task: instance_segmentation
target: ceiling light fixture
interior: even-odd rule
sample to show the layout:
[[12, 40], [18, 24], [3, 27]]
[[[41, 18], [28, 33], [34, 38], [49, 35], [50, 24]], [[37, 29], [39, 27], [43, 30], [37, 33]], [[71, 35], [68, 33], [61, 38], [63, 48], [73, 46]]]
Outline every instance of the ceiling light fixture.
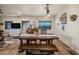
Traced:
[[49, 8], [49, 4], [46, 4], [45, 11], [46, 11], [46, 15], [45, 18], [49, 18], [50, 17], [49, 12], [50, 12]]

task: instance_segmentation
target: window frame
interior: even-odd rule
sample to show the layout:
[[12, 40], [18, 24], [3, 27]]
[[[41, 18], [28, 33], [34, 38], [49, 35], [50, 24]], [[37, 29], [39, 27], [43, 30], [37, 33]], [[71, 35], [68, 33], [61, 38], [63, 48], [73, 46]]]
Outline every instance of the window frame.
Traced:
[[24, 29], [23, 26], [23, 22], [26, 23], [28, 23], [29, 22], [29, 26], [30, 25], [30, 21], [20, 21], [22, 22], [22, 29]]
[[[5, 29], [10, 29], [11, 29], [11, 25], [12, 21], [5, 21]], [[11, 22], [9, 23], [10, 27], [8, 28], [8, 22]]]
[[[39, 29], [51, 29], [52, 25], [52, 21], [39, 21]], [[44, 26], [40, 26], [40, 22], [44, 22]], [[51, 24], [49, 26], [48, 24], [47, 28], [45, 24], [48, 22]]]

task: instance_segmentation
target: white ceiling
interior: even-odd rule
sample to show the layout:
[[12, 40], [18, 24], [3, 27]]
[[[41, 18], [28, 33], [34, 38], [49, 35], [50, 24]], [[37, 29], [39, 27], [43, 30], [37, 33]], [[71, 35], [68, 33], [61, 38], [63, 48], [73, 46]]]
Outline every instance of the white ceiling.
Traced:
[[[7, 15], [10, 16], [13, 15], [16, 16], [16, 15], [21, 15], [22, 17], [23, 15], [28, 15], [28, 16], [44, 16], [44, 15], [47, 15], [45, 14], [45, 7], [46, 5], [45, 4], [0, 4], [0, 8], [3, 11], [4, 14], [3, 15]], [[64, 9], [67, 6], [66, 4], [51, 4], [49, 5], [50, 13], [49, 14], [54, 16], [55, 15], [61, 11], [62, 11], [62, 9]], [[2, 15], [2, 14], [1, 15]]]

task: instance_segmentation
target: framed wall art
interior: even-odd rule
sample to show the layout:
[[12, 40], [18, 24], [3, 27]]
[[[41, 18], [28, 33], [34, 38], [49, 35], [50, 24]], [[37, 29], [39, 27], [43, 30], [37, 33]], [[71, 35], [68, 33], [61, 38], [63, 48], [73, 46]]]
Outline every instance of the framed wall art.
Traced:
[[60, 16], [60, 20], [61, 24], [66, 24], [67, 22], [67, 13], [65, 13]]

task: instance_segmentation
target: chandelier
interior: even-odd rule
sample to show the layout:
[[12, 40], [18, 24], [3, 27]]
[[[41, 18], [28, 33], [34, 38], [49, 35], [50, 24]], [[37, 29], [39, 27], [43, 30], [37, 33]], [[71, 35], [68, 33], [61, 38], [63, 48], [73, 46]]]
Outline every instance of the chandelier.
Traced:
[[50, 4], [46, 4], [45, 11], [46, 11], [46, 15], [45, 18], [49, 18], [50, 17], [49, 12], [50, 14], [49, 5]]

